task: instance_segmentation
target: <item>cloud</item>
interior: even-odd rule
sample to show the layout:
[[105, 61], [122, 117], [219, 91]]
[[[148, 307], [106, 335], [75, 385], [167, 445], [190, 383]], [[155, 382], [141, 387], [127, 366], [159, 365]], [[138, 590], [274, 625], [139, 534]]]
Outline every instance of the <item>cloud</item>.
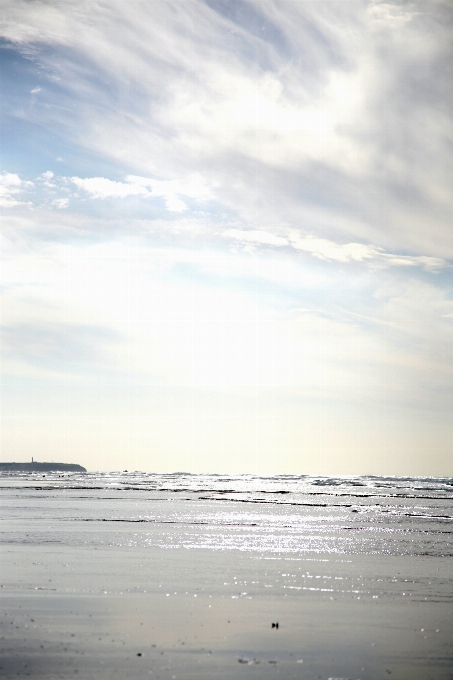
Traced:
[[[102, 200], [109, 198], [121, 200], [132, 196], [141, 197], [147, 200], [162, 198], [168, 211], [172, 213], [189, 213], [189, 218], [184, 224], [172, 221], [169, 225], [160, 224], [159, 229], [170, 230], [174, 233], [190, 233], [201, 238], [210, 237], [213, 242], [217, 237], [217, 229], [203, 225], [190, 213], [188, 205], [182, 200], [181, 196], [197, 205], [205, 205], [213, 199], [213, 184], [209, 185], [196, 173], [184, 180], [166, 180], [127, 174], [125, 182], [114, 181], [104, 177], [81, 178], [77, 177], [56, 177], [52, 171], [46, 171], [37, 178], [39, 184], [47, 193], [41, 199], [41, 204], [60, 210], [69, 208], [68, 184], [73, 184], [93, 199]], [[417, 267], [435, 273], [451, 266], [445, 259], [433, 256], [391, 252], [371, 243], [350, 242], [342, 243], [293, 230], [284, 230], [281, 226], [276, 234], [271, 230], [230, 228], [221, 231], [223, 238], [242, 244], [249, 250], [255, 247], [285, 248], [306, 253], [319, 260], [342, 263], [362, 263], [372, 268], [398, 267], [403, 268]], [[5, 173], [0, 178], [0, 187], [4, 207], [21, 206], [21, 202], [15, 198], [25, 188], [29, 191], [35, 187], [33, 182], [22, 180], [17, 174]], [[34, 206], [39, 205], [39, 196], [35, 195]], [[151, 221], [147, 226], [147, 230], [154, 230]], [[128, 229], [135, 222], [130, 219]], [[55, 197], [56, 192], [64, 193]]]
[[198, 173], [194, 173], [184, 180], [161, 180], [138, 176], [130, 175], [125, 178], [130, 182], [136, 183], [142, 186], [150, 188], [153, 196], [165, 198], [164, 199], [168, 209], [173, 212], [182, 212], [187, 210], [187, 205], [178, 197], [182, 195], [197, 202], [204, 202], [213, 199], [213, 193], [211, 188]]
[[228, 229], [223, 232], [223, 237], [246, 243], [279, 247], [290, 247], [296, 250], [307, 252], [317, 259], [342, 263], [355, 262], [368, 262], [374, 266], [394, 266], [411, 267], [418, 266], [429, 271], [435, 272], [449, 265], [440, 258], [411, 255], [395, 255], [375, 246], [361, 243], [353, 243], [339, 244], [327, 239], [317, 238], [313, 236], [302, 236], [296, 232], [292, 232], [286, 237], [274, 235], [273, 233], [264, 231], [250, 231], [235, 229]]
[[395, 266], [411, 267], [418, 266], [427, 271], [436, 272], [440, 271], [442, 269], [447, 268], [451, 269], [451, 264], [440, 258], [424, 256], [396, 255], [388, 253], [380, 253], [379, 256], [383, 263], [387, 262], [388, 263]]
[[322, 239], [309, 236], [302, 238], [297, 234], [292, 233], [289, 237], [292, 246], [297, 250], [302, 250], [310, 253], [317, 258], [342, 262], [349, 262], [354, 261], [359, 262], [374, 258], [379, 254], [377, 249], [372, 246], [368, 246], [364, 244], [356, 243], [338, 244], [326, 239]]
[[[106, 5], [88, 2], [76, 8], [58, 0], [54, 3], [5, 2], [3, 36], [19, 48], [45, 44], [49, 49], [34, 53], [34, 59], [53, 80], [41, 115], [63, 135], [69, 134], [83, 145], [130, 169], [133, 177], [147, 177], [158, 168], [161, 179], [148, 186], [174, 213], [191, 209], [181, 186], [171, 185], [195, 172], [210, 189], [214, 201], [235, 212], [248, 229], [259, 229], [264, 220], [279, 221], [296, 230], [309, 213], [317, 212], [329, 226], [332, 241], [373, 243], [385, 249], [411, 252], [428, 257], [453, 257], [453, 241], [451, 233], [452, 198], [448, 180], [450, 164], [451, 114], [448, 108], [451, 4], [443, 1], [401, 3], [322, 3], [285, 0], [277, 7], [271, 1], [240, 3], [240, 11], [223, 4], [188, 0], [176, 16], [170, 3], [135, 2], [133, 9], [116, 0]], [[133, 182], [134, 187], [99, 187], [96, 197], [139, 191]], [[327, 238], [322, 223], [306, 228], [316, 238]]]
[[188, 210], [188, 205], [179, 197], [184, 196], [197, 202], [209, 200], [212, 196], [211, 190], [202, 180], [199, 175], [195, 174], [184, 180], [165, 180], [133, 175], [128, 175], [125, 182], [118, 182], [102, 177], [96, 177], [83, 179], [78, 177], [69, 178], [77, 187], [84, 190], [94, 198], [102, 199], [109, 198], [124, 198], [131, 195], [153, 198], [163, 198], [166, 207], [170, 212], [179, 213]]
[[33, 187], [33, 183], [28, 181], [23, 181], [17, 174], [9, 173], [3, 173], [0, 177], [0, 206], [5, 207], [13, 207], [21, 204], [22, 202], [16, 199], [23, 190]]
[[69, 204], [69, 199], [67, 198], [60, 198], [58, 199], [54, 199], [51, 203], [52, 206], [54, 206], [59, 209], [64, 209], [68, 208]]
[[128, 196], [149, 195], [149, 192], [143, 187], [137, 184], [117, 182], [103, 177], [96, 177], [83, 179], [78, 177], [71, 177], [70, 181], [74, 183], [78, 188], [83, 190], [89, 194], [94, 198], [102, 199], [111, 198], [123, 198]]
[[397, 28], [401, 25], [410, 22], [415, 18], [421, 15], [423, 16], [423, 11], [414, 11], [413, 8], [390, 2], [372, 2], [367, 10], [372, 22], [374, 22], [378, 28]]
[[[140, 381], [156, 375], [167, 384], [204, 385], [216, 389], [226, 385], [272, 385], [306, 395], [321, 387], [325, 396], [345, 398], [352, 384], [361, 395], [374, 399], [389, 390], [400, 400], [428, 399], [428, 386], [447, 385], [453, 371], [451, 352], [451, 324], [441, 316], [451, 314], [452, 304], [440, 287], [414, 280], [387, 276], [384, 282], [374, 273], [350, 283], [347, 275], [328, 276], [320, 259], [313, 270], [282, 255], [282, 259], [254, 258], [238, 253], [145, 247], [129, 240], [75, 246], [67, 239], [60, 245], [47, 243], [24, 253], [15, 239], [6, 250], [3, 311], [8, 357], [13, 371], [30, 366], [57, 372], [74, 371], [90, 366], [96, 371], [111, 370]], [[392, 371], [391, 384], [387, 384], [386, 371]], [[185, 330], [190, 323], [190, 343]]]
[[289, 243], [288, 239], [275, 235], [269, 232], [256, 230], [252, 231], [244, 231], [236, 229], [229, 229], [224, 232], [224, 237], [246, 242], [265, 245], [270, 245], [279, 247], [282, 246], [287, 246]]

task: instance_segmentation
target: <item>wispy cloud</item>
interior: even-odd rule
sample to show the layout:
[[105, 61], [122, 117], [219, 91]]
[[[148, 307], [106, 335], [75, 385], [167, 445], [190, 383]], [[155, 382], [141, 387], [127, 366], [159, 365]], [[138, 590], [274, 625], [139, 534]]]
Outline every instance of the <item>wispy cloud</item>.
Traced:
[[[277, 7], [274, 2], [242, 3], [238, 14], [220, 4], [189, 0], [174, 14], [171, 3], [135, 2], [133, 10], [116, 1], [107, 6], [87, 2], [76, 10], [65, 3], [6, 2], [4, 36], [18, 45], [45, 44], [66, 55], [57, 66], [52, 53], [37, 53], [34, 58], [59, 79], [59, 101], [77, 100], [80, 122], [77, 134], [86, 145], [114, 158], [119, 164], [136, 165], [136, 176], [149, 176], [158, 166], [162, 186], [154, 186], [176, 213], [183, 210], [185, 201], [168, 183], [178, 182], [195, 170], [218, 202], [235, 211], [252, 228], [251, 220], [280, 219], [295, 229], [310, 205], [330, 213], [332, 229], [337, 231], [338, 241], [363, 240], [385, 247], [436, 257], [453, 254], [449, 225], [452, 205], [448, 179], [449, 157], [447, 140], [451, 138], [451, 116], [445, 106], [451, 48], [447, 26], [451, 8], [447, 2], [375, 3], [355, 1], [348, 4], [286, 1]], [[45, 111], [60, 129], [67, 124], [50, 92], [52, 106]], [[309, 231], [323, 238], [315, 224]], [[111, 86], [99, 88], [100, 78]], [[120, 47], [116, 39], [119, 30], [122, 36]]]
[[[92, 177], [86, 178], [57, 176], [51, 171], [45, 171], [34, 182], [22, 180], [18, 175], [7, 173], [0, 177], [0, 186], [3, 191], [3, 206], [11, 208], [22, 204], [15, 198], [24, 188], [28, 188], [28, 205], [39, 205], [40, 202], [58, 210], [68, 209], [70, 198], [77, 198], [77, 193], [68, 191], [68, 186], [73, 185], [85, 195], [95, 200], [115, 199], [119, 200], [131, 197], [139, 197], [151, 200], [156, 199], [164, 199], [165, 206], [169, 213], [179, 213], [188, 212], [189, 208], [182, 198], [189, 199], [199, 205], [205, 205], [213, 199], [213, 189], [202, 182], [201, 178], [196, 175], [185, 181], [168, 181], [131, 175], [126, 176], [126, 182], [114, 181], [104, 177]], [[277, 232], [260, 229], [244, 229], [230, 228], [222, 232], [223, 238], [236, 243], [243, 243], [248, 249], [259, 246], [280, 248], [285, 247], [308, 254], [315, 258], [327, 261], [343, 263], [362, 263], [372, 266], [419, 267], [427, 271], [436, 272], [451, 265], [442, 258], [424, 255], [390, 252], [381, 247], [370, 244], [355, 242], [340, 243], [293, 230], [289, 231], [280, 227]], [[31, 190], [37, 186], [48, 192], [40, 197], [37, 193], [33, 204]], [[216, 230], [211, 229], [211, 238], [216, 238]], [[174, 232], [175, 226], [173, 221], [170, 225]], [[56, 192], [64, 195], [55, 197]]]
[[296, 232], [292, 232], [286, 237], [274, 235], [273, 233], [264, 231], [247, 231], [235, 229], [227, 229], [223, 234], [225, 238], [249, 244], [262, 245], [278, 247], [290, 247], [296, 250], [306, 252], [319, 259], [344, 263], [353, 262], [368, 262], [373, 266], [379, 265], [384, 266], [388, 265], [407, 267], [418, 266], [430, 271], [437, 271], [449, 265], [440, 258], [422, 256], [400, 255], [387, 252], [375, 246], [358, 243], [351, 243], [339, 244], [327, 239], [323, 239], [312, 236], [301, 236]]

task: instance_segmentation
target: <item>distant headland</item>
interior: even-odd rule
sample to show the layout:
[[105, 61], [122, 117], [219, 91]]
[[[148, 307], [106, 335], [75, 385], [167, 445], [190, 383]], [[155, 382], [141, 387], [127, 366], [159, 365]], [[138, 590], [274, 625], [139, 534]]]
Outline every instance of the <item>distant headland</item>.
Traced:
[[77, 464], [72, 464], [48, 462], [35, 462], [32, 457], [32, 462], [27, 463], [5, 462], [0, 462], [0, 472], [51, 472], [55, 471], [64, 472], [88, 472], [85, 468]]

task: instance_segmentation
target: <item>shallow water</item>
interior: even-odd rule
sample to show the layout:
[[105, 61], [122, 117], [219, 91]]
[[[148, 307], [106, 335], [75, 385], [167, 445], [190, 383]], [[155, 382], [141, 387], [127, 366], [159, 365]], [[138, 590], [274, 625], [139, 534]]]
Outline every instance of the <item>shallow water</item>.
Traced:
[[51, 474], [2, 475], [1, 575], [3, 614], [0, 621], [1, 669], [6, 678], [28, 673], [38, 677], [95, 677], [224, 678], [249, 677], [378, 679], [453, 678], [452, 623], [453, 619], [452, 552], [453, 481], [449, 479], [355, 477], [337, 478], [282, 476], [276, 477], [124, 473]]

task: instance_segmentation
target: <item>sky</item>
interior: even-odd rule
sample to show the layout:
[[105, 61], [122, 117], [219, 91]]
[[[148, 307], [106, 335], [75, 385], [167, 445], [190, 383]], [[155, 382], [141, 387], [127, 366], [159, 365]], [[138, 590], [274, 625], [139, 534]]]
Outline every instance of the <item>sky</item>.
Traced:
[[453, 476], [453, 320], [452, 119], [453, 7], [450, 0], [129, 0], [1, 0], [0, 57], [2, 78], [0, 199], [2, 214], [2, 461], [72, 461], [90, 469], [275, 474]]

